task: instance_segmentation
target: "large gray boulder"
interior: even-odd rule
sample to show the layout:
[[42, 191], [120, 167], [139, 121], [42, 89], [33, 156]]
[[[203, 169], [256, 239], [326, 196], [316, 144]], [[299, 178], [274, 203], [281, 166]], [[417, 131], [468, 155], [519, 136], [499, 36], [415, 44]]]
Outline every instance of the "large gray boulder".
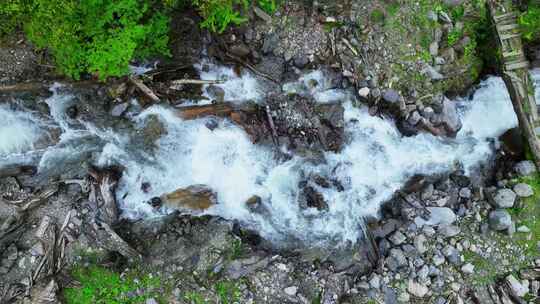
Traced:
[[502, 209], [499, 209], [494, 211], [490, 212], [489, 217], [489, 224], [491, 228], [492, 229], [498, 231], [502, 231], [506, 230], [510, 228], [512, 224], [512, 220], [510, 215], [507, 211]]
[[490, 195], [490, 200], [493, 205], [497, 208], [510, 208], [514, 206], [517, 197], [515, 193], [510, 189], [500, 189]]
[[417, 227], [421, 227], [425, 225], [429, 226], [448, 225], [452, 224], [456, 220], [456, 216], [454, 212], [450, 208], [444, 207], [427, 207], [430, 214], [427, 219], [420, 217], [415, 217], [414, 221]]
[[449, 136], [455, 136], [462, 126], [462, 124], [457, 110], [456, 103], [452, 101], [445, 97], [442, 104], [442, 110], [440, 116], [441, 122], [444, 127], [448, 133]]

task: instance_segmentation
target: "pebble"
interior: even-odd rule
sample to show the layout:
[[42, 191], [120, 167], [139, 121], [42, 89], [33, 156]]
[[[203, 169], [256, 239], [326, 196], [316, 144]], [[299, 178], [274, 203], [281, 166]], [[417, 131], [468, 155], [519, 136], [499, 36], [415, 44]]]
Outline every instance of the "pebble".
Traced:
[[420, 234], [415, 237], [413, 242], [415, 247], [419, 254], [422, 254], [426, 252], [427, 251], [427, 247], [425, 246], [426, 238], [423, 234]]
[[470, 264], [472, 263], [468, 263], [466, 264], [461, 267], [461, 271], [466, 274], [472, 274], [474, 271], [474, 265]]
[[402, 233], [400, 231], [396, 231], [395, 233], [391, 235], [389, 239], [394, 245], [399, 245], [406, 241], [406, 236]]
[[285, 287], [284, 291], [287, 295], [291, 296], [295, 296], [297, 292], [298, 288], [295, 286], [290, 286], [286, 288]]
[[414, 281], [414, 280], [409, 279], [408, 284], [407, 290], [408, 292], [416, 297], [421, 298], [425, 296], [428, 292], [429, 291], [427, 287], [424, 285]]

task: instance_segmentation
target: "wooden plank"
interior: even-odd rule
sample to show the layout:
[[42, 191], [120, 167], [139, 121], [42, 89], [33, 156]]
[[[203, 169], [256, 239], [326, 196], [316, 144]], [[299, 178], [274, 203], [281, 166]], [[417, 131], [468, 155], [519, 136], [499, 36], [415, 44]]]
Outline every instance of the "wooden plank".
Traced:
[[519, 28], [519, 25], [514, 23], [513, 24], [499, 25], [496, 26], [497, 30], [497, 31], [502, 32], [500, 31], [505, 31]]
[[517, 18], [518, 14], [514, 12], [510, 12], [512, 13], [509, 13], [498, 15], [493, 16], [494, 21], [497, 23], [498, 23], [503, 20], [505, 20]]
[[521, 36], [520, 34], [500, 34], [499, 36], [501, 40], [509, 40], [507, 39], [517, 38]]
[[521, 61], [519, 62], [510, 62], [505, 64], [506, 71], [507, 70], [514, 70], [518, 69], [527, 68], [529, 67], [529, 63], [526, 61]]
[[520, 56], [524, 54], [523, 53], [522, 50], [512, 50], [514, 51], [504, 52], [503, 51], [502, 56], [505, 58], [516, 56]]

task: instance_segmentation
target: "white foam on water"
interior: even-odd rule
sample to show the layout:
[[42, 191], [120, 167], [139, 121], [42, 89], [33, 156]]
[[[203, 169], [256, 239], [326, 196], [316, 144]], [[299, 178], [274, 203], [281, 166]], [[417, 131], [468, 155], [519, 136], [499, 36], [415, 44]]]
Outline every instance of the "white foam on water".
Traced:
[[[223, 82], [214, 85], [224, 90], [224, 100], [239, 103], [250, 100], [255, 101], [260, 101], [263, 96], [262, 88], [261, 87], [254, 76], [244, 68], [239, 76], [232, 67], [217, 65], [207, 60], [205, 60], [194, 66], [199, 71], [201, 80], [217, 80]], [[210, 94], [208, 92], [209, 85], [203, 85], [203, 95], [209, 99], [207, 103], [209, 103], [211, 98]]]
[[9, 154], [26, 152], [32, 150], [36, 142], [45, 132], [42, 128], [43, 125], [39, 118], [30, 113], [31, 112], [10, 109], [7, 105], [0, 105], [0, 156], [5, 156]]
[[[450, 170], [459, 162], [466, 168], [470, 168], [488, 159], [492, 152], [488, 138], [496, 137], [506, 130], [516, 125], [517, 121], [503, 83], [499, 78], [490, 78], [482, 84], [475, 94], [472, 101], [460, 100], [463, 110], [463, 129], [455, 139], [443, 139], [427, 134], [410, 137], [402, 137], [392, 121], [370, 116], [366, 108], [355, 108], [350, 101], [345, 103], [346, 128], [350, 141], [340, 153], [326, 153], [326, 164], [315, 165], [299, 157], [283, 162], [275, 161], [271, 149], [253, 145], [243, 130], [224, 121], [213, 132], [205, 126], [206, 119], [183, 121], [165, 107], [151, 107], [138, 118], [141, 122], [150, 114], [158, 115], [165, 124], [169, 133], [158, 141], [160, 148], [155, 156], [143, 161], [129, 159], [129, 153], [115, 147], [108, 148], [102, 156], [104, 162], [115, 160], [122, 162], [127, 169], [121, 182], [118, 195], [125, 216], [135, 218], [156, 214], [146, 203], [152, 197], [194, 184], [206, 184], [218, 193], [218, 205], [210, 209], [208, 213], [238, 220], [255, 228], [266, 238], [276, 241], [301, 241], [313, 244], [319, 244], [355, 242], [361, 234], [362, 217], [376, 214], [380, 206], [414, 174], [431, 174]], [[322, 193], [329, 206], [328, 211], [319, 211], [312, 208], [304, 209], [299, 206], [300, 189], [298, 185], [304, 176], [316, 174], [337, 179], [346, 189], [340, 192], [335, 189], [324, 189], [314, 184], [312, 186]], [[245, 206], [245, 201], [253, 195], [259, 195], [262, 199], [267, 213], [257, 214], [251, 213]], [[330, 100], [339, 99], [349, 95], [338, 91], [327, 91], [326, 98]], [[151, 191], [145, 194], [140, 187], [143, 182], [151, 183]]]
[[[54, 162], [61, 163], [70, 151], [77, 149], [83, 151], [89, 147], [79, 148], [75, 143], [86, 136], [98, 137], [103, 143], [97, 165], [121, 164], [125, 169], [116, 195], [125, 218], [160, 216], [146, 203], [153, 197], [195, 184], [205, 184], [216, 192], [219, 203], [206, 212], [237, 220], [258, 230], [262, 236], [276, 242], [304, 242], [314, 245], [343, 244], [356, 241], [361, 234], [362, 217], [376, 214], [380, 206], [414, 174], [431, 174], [451, 170], [458, 162], [468, 169], [486, 160], [493, 154], [489, 138], [497, 137], [506, 130], [518, 124], [503, 82], [493, 76], [481, 84], [471, 100], [458, 100], [462, 113], [463, 127], [455, 139], [445, 139], [426, 134], [403, 138], [392, 121], [370, 116], [366, 108], [354, 108], [351, 101], [344, 102], [346, 127], [348, 141], [340, 153], [325, 153], [325, 163], [317, 164], [297, 156], [285, 161], [277, 160], [273, 148], [253, 145], [246, 133], [239, 127], [225, 120], [214, 130], [206, 128], [207, 119], [185, 121], [175, 115], [174, 109], [160, 106], [151, 107], [132, 119], [141, 129], [149, 115], [156, 115], [168, 131], [157, 142], [158, 149], [152, 154], [141, 152], [139, 147], [131, 145], [129, 139], [111, 130], [100, 130], [87, 123], [84, 131], [72, 129], [63, 116], [70, 97], [56, 96], [50, 100], [52, 114], [65, 131], [59, 149], [66, 149]], [[301, 196], [299, 183], [314, 174], [337, 180], [344, 187], [343, 192], [332, 188], [324, 189], [310, 181], [310, 185], [323, 194], [328, 206], [326, 211], [300, 207], [299, 201]], [[349, 93], [327, 87], [323, 74], [317, 71], [304, 76], [299, 87], [307, 88], [311, 78], [323, 85], [306, 93], [316, 96], [319, 103], [350, 98]], [[257, 87], [248, 76], [226, 81], [223, 89], [231, 94], [244, 90], [252, 96], [260, 96], [258, 92], [249, 91]], [[244, 203], [253, 195], [260, 196], [265, 210], [258, 214], [249, 211]], [[210, 79], [220, 73], [231, 73], [228, 68], [212, 67], [203, 78]], [[144, 192], [141, 188], [142, 183], [150, 183], [150, 191]], [[48, 162], [51, 167], [53, 157], [45, 158]]]

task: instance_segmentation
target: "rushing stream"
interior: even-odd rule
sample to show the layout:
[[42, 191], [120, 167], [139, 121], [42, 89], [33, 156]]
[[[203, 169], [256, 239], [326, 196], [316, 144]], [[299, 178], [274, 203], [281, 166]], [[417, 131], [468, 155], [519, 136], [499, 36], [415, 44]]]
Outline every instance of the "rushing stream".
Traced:
[[[239, 127], [227, 121], [219, 121], [219, 127], [211, 131], [205, 124], [209, 118], [187, 121], [178, 118], [171, 109], [163, 106], [153, 106], [130, 118], [141, 128], [151, 115], [157, 115], [166, 128], [166, 133], [159, 139], [157, 152], [142, 151], [125, 132], [95, 127], [92, 123], [82, 121], [75, 125], [68, 123], [65, 116], [65, 109], [74, 102], [72, 96], [56, 92], [47, 100], [54, 123], [62, 132], [58, 144], [45, 150], [40, 156], [39, 171], [61, 170], [65, 163], [79, 158], [82, 154], [94, 152], [97, 165], [120, 165], [125, 168], [116, 196], [125, 218], [143, 218], [160, 215], [146, 202], [153, 197], [195, 184], [206, 184], [217, 193], [219, 203], [206, 212], [239, 221], [258, 230], [263, 236], [277, 242], [289, 242], [300, 241], [312, 244], [355, 242], [361, 233], [362, 217], [376, 214], [381, 203], [388, 199], [415, 173], [431, 174], [453, 169], [459, 162], [467, 170], [488, 159], [492, 152], [492, 139], [518, 124], [507, 93], [501, 78], [491, 77], [481, 84], [470, 100], [458, 100], [463, 127], [455, 139], [445, 139], [423, 134], [412, 137], [402, 137], [392, 121], [370, 116], [366, 108], [353, 108], [349, 93], [327, 88], [323, 72], [315, 71], [302, 77], [298, 82], [284, 85], [286, 91], [304, 90], [303, 94], [311, 94], [319, 102], [344, 101], [347, 143], [340, 153], [327, 152], [323, 164], [294, 156], [285, 161], [277, 159], [272, 148], [252, 144], [246, 133]], [[12, 160], [14, 156], [31, 153], [50, 121], [43, 120], [34, 114], [10, 109], [4, 105], [0, 107], [0, 161]], [[253, 76], [236, 77], [231, 68], [212, 66], [210, 70], [200, 72], [203, 79], [214, 79], [227, 76], [229, 80], [220, 85], [225, 91], [225, 99], [240, 103], [246, 100], [263, 100], [263, 90]], [[312, 174], [331, 177], [343, 184], [344, 191], [312, 185], [323, 194], [329, 208], [323, 212], [313, 208], [301, 208], [298, 203], [299, 182]], [[244, 204], [253, 194], [261, 197], [266, 211], [261, 213], [250, 212]], [[304, 84], [315, 78], [320, 84], [316, 89], [306, 90]], [[151, 186], [147, 193], [140, 188], [144, 182]], [[540, 71], [534, 71], [536, 82], [540, 82]]]

